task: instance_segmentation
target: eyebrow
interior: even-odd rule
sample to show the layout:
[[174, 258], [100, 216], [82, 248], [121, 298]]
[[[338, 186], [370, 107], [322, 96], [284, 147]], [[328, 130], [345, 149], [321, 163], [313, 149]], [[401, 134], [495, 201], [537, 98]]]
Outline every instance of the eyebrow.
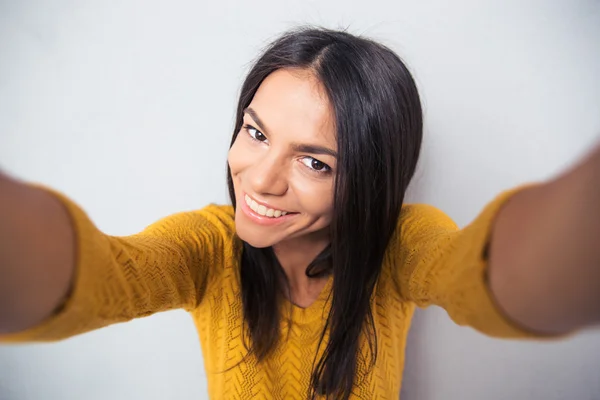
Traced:
[[315, 154], [319, 154], [328, 155], [337, 158], [337, 153], [331, 149], [321, 146], [305, 144], [293, 143], [292, 148], [297, 152]]
[[[301, 152], [315, 154], [319, 154], [328, 155], [337, 158], [337, 152], [329, 148], [322, 146], [306, 144], [296, 143], [292, 143], [292, 148], [297, 152]], [[263, 132], [269, 134], [263, 122], [255, 111], [250, 107], [244, 108], [244, 113], [249, 114]]]
[[263, 132], [269, 134], [267, 129], [266, 129], [265, 125], [259, 117], [257, 113], [250, 107], [246, 107], [243, 112], [250, 115], [252, 118]]

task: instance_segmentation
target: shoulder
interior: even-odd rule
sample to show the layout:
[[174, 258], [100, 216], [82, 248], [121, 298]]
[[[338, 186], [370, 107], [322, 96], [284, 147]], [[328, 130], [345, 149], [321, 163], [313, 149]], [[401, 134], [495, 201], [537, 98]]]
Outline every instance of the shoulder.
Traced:
[[434, 206], [426, 204], [404, 204], [401, 210], [398, 222], [396, 234], [399, 238], [410, 242], [418, 239], [451, 231], [456, 231], [458, 227], [454, 220], [448, 216], [445, 212]]
[[210, 204], [200, 209], [178, 212], [162, 218], [145, 228], [143, 232], [147, 234], [161, 235], [179, 238], [183, 240], [197, 239], [205, 242], [208, 240], [213, 241], [219, 239], [227, 241], [231, 241], [235, 235], [234, 211], [232, 206], [228, 205], [222, 205]]
[[242, 244], [235, 232], [234, 210], [232, 206], [211, 204], [199, 209], [179, 212], [168, 216], [147, 227], [141, 234], [160, 241], [161, 245], [174, 246], [188, 261], [194, 273], [203, 276], [196, 280], [204, 282], [209, 287], [223, 277], [222, 273], [228, 269], [235, 268], [241, 255]]
[[201, 209], [190, 213], [189, 218], [203, 218], [206, 222], [223, 231], [231, 234], [235, 233], [235, 221], [234, 217], [235, 213], [233, 207], [230, 205], [223, 205], [211, 204]]
[[424, 257], [429, 257], [433, 256], [441, 245], [452, 237], [459, 229], [456, 223], [445, 212], [434, 206], [420, 203], [418, 204], [404, 204], [401, 210], [395, 232], [390, 239], [387, 249], [387, 260], [394, 265], [398, 263], [403, 264], [410, 261]]
[[410, 297], [410, 283], [415, 271], [421, 270], [420, 266], [438, 258], [445, 246], [459, 229], [456, 223], [443, 211], [432, 205], [420, 203], [402, 205], [396, 229], [389, 242], [382, 271], [383, 276], [389, 280], [390, 284], [394, 286], [393, 290], [404, 298]]
[[414, 204], [406, 204], [402, 206], [395, 232], [390, 239], [387, 250], [388, 260], [402, 263], [415, 257], [431, 256], [439, 245], [454, 235], [459, 229], [456, 223], [444, 212], [435, 206], [419, 203]]

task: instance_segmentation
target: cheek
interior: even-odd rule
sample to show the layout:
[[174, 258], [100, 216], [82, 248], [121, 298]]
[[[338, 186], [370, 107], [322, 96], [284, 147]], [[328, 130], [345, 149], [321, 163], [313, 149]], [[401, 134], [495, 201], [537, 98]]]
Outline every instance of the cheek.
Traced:
[[239, 135], [238, 137], [230, 149], [228, 153], [228, 162], [232, 175], [234, 176], [238, 174], [243, 170], [245, 165], [247, 165], [252, 162], [246, 159], [252, 154], [244, 150]]
[[333, 213], [333, 197], [334, 190], [332, 182], [321, 182], [307, 181], [304, 179], [303, 181], [299, 181], [295, 187], [295, 191], [298, 199], [302, 207], [307, 214], [312, 214], [316, 217], [326, 218], [330, 220]]

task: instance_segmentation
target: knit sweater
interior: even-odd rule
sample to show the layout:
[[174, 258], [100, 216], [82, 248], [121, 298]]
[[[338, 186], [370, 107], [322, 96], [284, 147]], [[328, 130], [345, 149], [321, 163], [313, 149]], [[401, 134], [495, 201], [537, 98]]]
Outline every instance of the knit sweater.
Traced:
[[[292, 319], [281, 324], [282, 341], [272, 355], [261, 363], [246, 355], [242, 333], [243, 319], [240, 280], [241, 243], [235, 234], [234, 213], [231, 206], [210, 205], [200, 210], [175, 214], [158, 221], [137, 234], [124, 237], [111, 236], [100, 232], [81, 208], [61, 193], [47, 189], [61, 200], [68, 210], [76, 232], [77, 264], [74, 284], [67, 300], [56, 313], [38, 326], [16, 334], [1, 336], [0, 342], [53, 341], [158, 312], [181, 308], [192, 314], [199, 335], [211, 399], [306, 399], [318, 342], [330, 305], [327, 299], [335, 276], [329, 280], [316, 302], [304, 309], [288, 303]], [[396, 232], [391, 239], [372, 298], [372, 307], [376, 332], [378, 352], [375, 367], [367, 368], [369, 353], [364, 337], [361, 343], [353, 399], [399, 399], [407, 335], [415, 306], [437, 305], [444, 308], [456, 323], [470, 326], [486, 334], [501, 337], [527, 337], [532, 335], [509, 321], [496, 306], [486, 283], [485, 249], [489, 241], [493, 221], [499, 209], [518, 188], [500, 194], [482, 210], [472, 223], [461, 229], [443, 212], [432, 206], [421, 204], [407, 204], [402, 207]]]

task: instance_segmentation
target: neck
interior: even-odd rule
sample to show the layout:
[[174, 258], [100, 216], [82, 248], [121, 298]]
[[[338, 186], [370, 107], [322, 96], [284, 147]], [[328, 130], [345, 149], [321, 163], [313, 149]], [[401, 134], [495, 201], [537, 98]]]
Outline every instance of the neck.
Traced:
[[329, 243], [329, 237], [324, 236], [308, 238], [294, 239], [279, 243], [273, 246], [274, 252], [287, 278], [292, 294], [297, 293], [301, 295], [312, 291], [313, 286], [322, 286], [323, 279], [310, 278], [306, 276], [306, 269], [311, 262], [326, 248]]

